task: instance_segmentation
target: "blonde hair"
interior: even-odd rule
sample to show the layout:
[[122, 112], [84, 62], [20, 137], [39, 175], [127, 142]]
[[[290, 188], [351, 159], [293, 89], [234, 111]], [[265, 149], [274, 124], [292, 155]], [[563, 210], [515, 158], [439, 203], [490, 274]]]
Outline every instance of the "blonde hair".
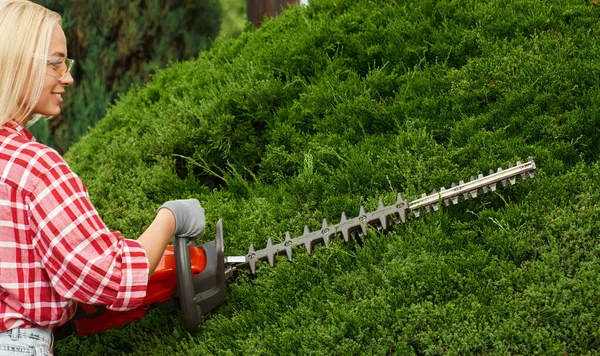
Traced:
[[0, 0], [0, 122], [0, 126], [12, 120], [22, 123], [30, 119], [31, 114], [42, 92], [47, 65], [47, 61], [39, 59], [47, 55], [49, 48], [51, 35], [56, 25], [61, 25], [61, 19], [60, 15], [42, 6], [26, 0]]

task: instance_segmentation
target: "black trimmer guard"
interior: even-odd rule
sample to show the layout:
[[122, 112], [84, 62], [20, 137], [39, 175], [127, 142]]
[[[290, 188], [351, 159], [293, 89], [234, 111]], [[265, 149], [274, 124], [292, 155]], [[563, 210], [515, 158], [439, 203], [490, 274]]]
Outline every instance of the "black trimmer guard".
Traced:
[[[190, 241], [180, 238], [174, 238], [174, 250], [178, 283], [178, 297], [180, 301], [183, 325], [186, 330], [191, 333], [197, 332], [201, 327], [203, 315], [215, 308], [224, 299], [226, 291], [226, 281], [224, 263], [224, 249], [222, 220], [219, 220], [216, 226], [216, 236], [214, 240], [198, 246], [194, 240]], [[192, 276], [189, 246], [196, 246], [202, 249], [206, 256], [206, 265], [204, 270], [196, 276]]]

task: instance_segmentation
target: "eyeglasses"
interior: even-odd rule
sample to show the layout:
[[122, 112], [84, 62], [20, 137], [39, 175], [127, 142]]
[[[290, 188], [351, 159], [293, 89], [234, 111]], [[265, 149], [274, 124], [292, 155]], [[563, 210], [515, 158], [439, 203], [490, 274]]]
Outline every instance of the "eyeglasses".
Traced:
[[49, 61], [48, 65], [50, 65], [56, 75], [51, 75], [60, 81], [64, 80], [71, 70], [73, 66], [75, 61], [72, 59], [61, 57], [47, 56], [48, 61]]
[[48, 66], [50, 66], [52, 70], [51, 72], [47, 73], [60, 81], [64, 80], [70, 72], [73, 67], [75, 60], [64, 57], [54, 56], [36, 55], [34, 56], [48, 60]]

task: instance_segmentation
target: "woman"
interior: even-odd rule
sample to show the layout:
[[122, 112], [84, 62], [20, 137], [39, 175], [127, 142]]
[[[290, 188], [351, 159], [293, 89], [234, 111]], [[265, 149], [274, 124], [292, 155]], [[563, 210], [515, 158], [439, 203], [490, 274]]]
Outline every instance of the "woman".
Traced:
[[24, 127], [27, 122], [43, 116], [54, 116], [60, 114], [63, 92], [74, 82], [70, 72], [74, 61], [67, 58], [67, 46], [59, 15], [27, 0], [0, 0], [0, 290], [0, 355], [46, 355], [52, 353], [52, 330], [72, 318], [79, 302], [104, 305], [113, 310], [127, 310], [140, 306], [145, 296], [148, 278], [152, 274], [172, 236], [195, 237], [204, 231], [204, 211], [197, 200], [175, 200], [164, 204], [146, 231], [136, 240], [125, 239], [117, 232], [110, 232], [90, 202], [85, 186], [55, 150], [36, 142]]

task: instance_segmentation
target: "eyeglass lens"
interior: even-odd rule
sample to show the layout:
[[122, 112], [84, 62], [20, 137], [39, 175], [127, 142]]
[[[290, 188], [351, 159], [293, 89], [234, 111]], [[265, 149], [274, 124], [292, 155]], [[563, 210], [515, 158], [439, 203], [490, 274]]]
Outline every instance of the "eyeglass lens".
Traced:
[[65, 65], [60, 72], [60, 78], [61, 80], [64, 79], [71, 70], [74, 62], [74, 60], [66, 58], [64, 62]]

